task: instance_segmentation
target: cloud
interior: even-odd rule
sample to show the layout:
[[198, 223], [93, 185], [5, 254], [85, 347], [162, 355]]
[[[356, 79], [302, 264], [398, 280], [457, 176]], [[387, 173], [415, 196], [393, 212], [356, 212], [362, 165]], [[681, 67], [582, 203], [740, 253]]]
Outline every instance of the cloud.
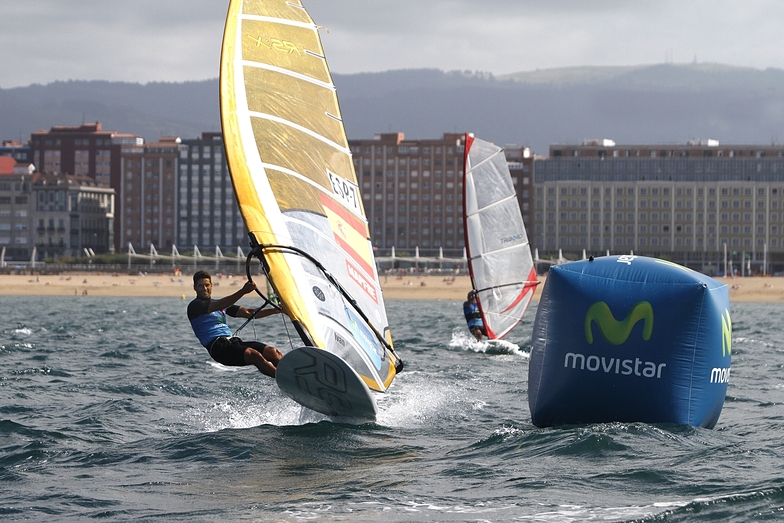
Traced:
[[[784, 34], [784, 2], [777, 0], [690, 0], [594, 0], [481, 0], [305, 0], [305, 5], [317, 24], [324, 26], [322, 39], [332, 71], [342, 74], [425, 67], [447, 70], [475, 70], [498, 74], [568, 66], [593, 65], [634, 65], [673, 61], [683, 63], [695, 60], [756, 67], [784, 67], [780, 34]], [[0, 70], [0, 88], [70, 79], [100, 79], [144, 82], [197, 80], [217, 77], [222, 32], [228, 1], [210, 0], [67, 0], [28, 0], [5, 3], [0, 21]]]
[[32, 0], [4, 6], [3, 20], [0, 24], [0, 46], [4, 50], [0, 63], [4, 72], [0, 80], [0, 87], [73, 79], [101, 79], [145, 82], [162, 80], [177, 81], [216, 77], [226, 6], [219, 2], [204, 0], [185, 1], [179, 0], [137, 0], [131, 2], [84, 0]]
[[404, 68], [431, 67], [488, 71], [496, 74], [556, 67], [587, 65], [632, 65], [673, 61], [684, 63], [694, 60], [720, 62], [739, 66], [784, 67], [784, 59], [776, 49], [781, 43], [778, 34], [784, 33], [784, 3], [777, 0], [750, 0], [740, 3], [730, 0], [695, 0], [688, 2], [673, 0], [600, 0], [589, 2], [581, 0], [487, 0], [480, 2], [457, 0], [404, 1], [400, 2], [344, 0], [338, 16], [333, 9], [335, 1], [312, 0], [306, 3], [314, 19], [330, 28], [330, 33], [322, 38], [333, 70], [344, 73]]

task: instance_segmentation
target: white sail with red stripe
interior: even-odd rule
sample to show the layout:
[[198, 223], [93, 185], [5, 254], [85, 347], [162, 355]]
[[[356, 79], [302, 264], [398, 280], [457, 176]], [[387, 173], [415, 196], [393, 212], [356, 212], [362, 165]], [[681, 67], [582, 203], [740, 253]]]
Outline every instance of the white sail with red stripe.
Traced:
[[490, 339], [501, 339], [511, 331], [522, 319], [531, 301], [538, 283], [530, 248], [517, 196], [503, 149], [493, 144], [476, 138], [471, 134], [467, 134], [465, 142], [463, 203], [465, 239], [469, 270], [473, 287], [477, 292], [477, 300], [487, 334]]

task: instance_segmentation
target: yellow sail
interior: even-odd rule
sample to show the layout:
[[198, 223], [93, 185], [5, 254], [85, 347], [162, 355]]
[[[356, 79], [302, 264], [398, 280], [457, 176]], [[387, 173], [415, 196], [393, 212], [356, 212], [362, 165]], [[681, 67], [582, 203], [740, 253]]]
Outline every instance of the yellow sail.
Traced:
[[269, 269], [269, 279], [304, 343], [332, 352], [345, 360], [372, 390], [385, 391], [394, 378], [399, 361], [394, 352], [364, 210], [334, 86], [322, 48], [318, 28], [298, 0], [231, 0], [223, 39], [220, 79], [221, 118], [228, 164], [241, 213], [259, 255]]

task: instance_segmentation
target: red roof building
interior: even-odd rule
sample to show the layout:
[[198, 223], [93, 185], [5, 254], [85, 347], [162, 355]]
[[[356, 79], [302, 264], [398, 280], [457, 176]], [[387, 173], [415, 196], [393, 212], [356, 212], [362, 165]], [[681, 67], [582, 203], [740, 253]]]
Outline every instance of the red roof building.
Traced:
[[10, 175], [14, 173], [14, 169], [17, 163], [15, 159], [7, 156], [0, 156], [0, 175]]

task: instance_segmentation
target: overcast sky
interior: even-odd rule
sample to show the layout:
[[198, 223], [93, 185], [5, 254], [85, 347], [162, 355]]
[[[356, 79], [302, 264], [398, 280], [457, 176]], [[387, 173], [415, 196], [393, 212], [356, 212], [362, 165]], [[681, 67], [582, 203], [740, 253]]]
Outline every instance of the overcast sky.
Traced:
[[[784, 0], [303, 0], [315, 22], [325, 27], [321, 36], [332, 72], [343, 74], [413, 68], [480, 71], [500, 74], [569, 66], [707, 62], [758, 68], [784, 68]], [[217, 77], [221, 38], [228, 0], [0, 0], [0, 89], [70, 79], [148, 82], [199, 80]]]

